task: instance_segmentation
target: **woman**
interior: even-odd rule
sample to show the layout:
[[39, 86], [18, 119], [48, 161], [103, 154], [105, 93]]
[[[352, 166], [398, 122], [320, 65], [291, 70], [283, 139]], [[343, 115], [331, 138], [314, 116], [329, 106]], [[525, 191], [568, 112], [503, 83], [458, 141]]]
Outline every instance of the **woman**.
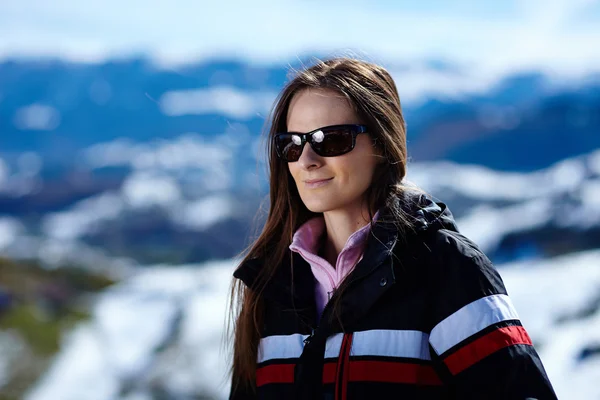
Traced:
[[321, 62], [297, 74], [281, 92], [272, 115], [268, 148], [270, 171], [270, 209], [264, 229], [234, 274], [233, 300], [238, 299], [238, 314], [235, 325], [231, 399], [396, 399], [552, 399], [556, 397], [539, 358], [512, 305], [497, 271], [474, 243], [459, 233], [448, 207], [403, 184], [407, 162], [405, 124], [395, 83], [383, 67], [354, 59], [340, 58]]

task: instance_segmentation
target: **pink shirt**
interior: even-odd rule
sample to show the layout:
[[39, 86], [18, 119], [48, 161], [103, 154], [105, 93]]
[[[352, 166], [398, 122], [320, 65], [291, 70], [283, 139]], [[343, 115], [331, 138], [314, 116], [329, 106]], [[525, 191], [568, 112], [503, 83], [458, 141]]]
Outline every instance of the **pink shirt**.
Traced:
[[[299, 227], [294, 234], [292, 242], [289, 248], [293, 251], [299, 253], [309, 264], [316, 281], [316, 288], [315, 292], [318, 318], [319, 318], [326, 304], [335, 290], [349, 273], [353, 270], [355, 266], [362, 258], [370, 228], [370, 223], [350, 235], [344, 247], [338, 255], [335, 268], [326, 260], [318, 255], [319, 246], [321, 242], [321, 238], [325, 231], [325, 222], [323, 217], [319, 216], [311, 219]], [[374, 216], [373, 221], [377, 220], [378, 212]]]

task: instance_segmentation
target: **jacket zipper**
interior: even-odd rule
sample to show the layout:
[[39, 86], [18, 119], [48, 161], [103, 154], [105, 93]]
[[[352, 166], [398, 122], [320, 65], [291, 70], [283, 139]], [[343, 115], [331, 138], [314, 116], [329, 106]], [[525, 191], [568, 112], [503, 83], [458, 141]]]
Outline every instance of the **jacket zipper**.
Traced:
[[[353, 339], [353, 333], [345, 333], [342, 342], [338, 359], [336, 375], [334, 400], [347, 400], [347, 396], [349, 377], [349, 360]], [[391, 264], [392, 272], [393, 274], [393, 255], [390, 260]]]
[[[325, 306], [321, 314], [321, 316], [316, 326], [313, 327], [309, 336], [304, 339], [303, 342], [306, 345], [310, 343], [326, 315], [328, 310], [332, 304], [331, 297], [335, 296], [338, 293], [334, 293], [330, 298], [330, 299]], [[337, 388], [340, 383], [343, 383], [343, 393], [345, 397], [347, 387], [347, 379], [348, 373], [343, 377], [341, 376], [341, 372], [338, 368], [336, 375], [336, 382], [334, 382], [337, 393]], [[346, 335], [350, 335], [350, 342], [351, 344], [352, 333], [348, 334], [344, 334], [344, 338], [340, 351], [339, 357], [343, 355], [347, 358], [345, 364], [343, 361], [341, 364], [342, 367], [348, 363], [350, 346], [346, 346], [347, 350], [347, 356], [345, 353], [344, 342], [347, 342]], [[374, 268], [368, 273], [360, 277], [356, 280], [351, 283], [355, 284], [359, 281], [367, 277], [376, 270], [378, 266], [386, 260], [384, 260]], [[393, 255], [389, 257], [391, 257], [391, 267], [393, 272]], [[338, 365], [340, 365], [341, 358], [338, 359]], [[345, 380], [340, 378], [344, 378], [345, 376]], [[396, 244], [394, 241], [394, 246]]]
[[318, 329], [321, 324], [328, 309], [330, 307], [331, 301], [329, 301], [325, 306], [321, 314], [321, 316], [316, 326], [312, 327], [311, 334], [306, 338], [303, 341], [305, 345], [309, 343], [312, 339], [313, 338], [315, 333]]
[[330, 307], [331, 301], [328, 301], [323, 310], [320, 317], [318, 322], [317, 325], [312, 328], [310, 335], [306, 338], [303, 341], [305, 345], [309, 343], [311, 343], [310, 342], [314, 336], [316, 331], [318, 330], [322, 323], [326, 314], [326, 312]]
[[349, 359], [353, 336], [353, 333], [345, 333], [343, 339], [339, 356], [336, 374], [335, 391], [334, 400], [347, 400], [347, 390], [349, 374]]

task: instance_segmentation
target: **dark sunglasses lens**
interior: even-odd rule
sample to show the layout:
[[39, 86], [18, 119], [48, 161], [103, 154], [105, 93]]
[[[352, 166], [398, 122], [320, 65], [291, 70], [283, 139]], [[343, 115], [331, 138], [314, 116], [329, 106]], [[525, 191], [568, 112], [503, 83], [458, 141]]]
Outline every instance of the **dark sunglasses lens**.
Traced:
[[275, 143], [276, 149], [280, 157], [288, 162], [292, 162], [296, 161], [300, 158], [302, 151], [301, 140], [299, 136], [291, 134], [280, 134], [275, 137]]
[[352, 128], [336, 128], [331, 130], [317, 131], [312, 135], [311, 142], [313, 149], [320, 155], [326, 157], [331, 157], [344, 154], [352, 150], [353, 146]]

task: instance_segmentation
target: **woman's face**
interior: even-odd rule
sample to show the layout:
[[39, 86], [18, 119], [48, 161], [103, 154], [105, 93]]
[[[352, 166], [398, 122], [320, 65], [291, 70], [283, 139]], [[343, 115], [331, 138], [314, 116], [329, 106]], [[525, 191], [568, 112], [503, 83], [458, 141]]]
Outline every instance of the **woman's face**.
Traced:
[[[334, 157], [323, 157], [316, 154], [308, 143], [304, 145], [300, 159], [296, 162], [288, 163], [289, 170], [294, 180], [303, 203], [311, 212], [324, 212], [336, 210], [360, 209], [362, 199], [371, 182], [376, 165], [381, 159], [372, 143], [370, 134], [359, 134], [356, 138], [356, 146], [348, 153]], [[325, 126], [341, 124], [360, 124], [361, 122], [348, 101], [335, 91], [319, 89], [304, 89], [294, 95], [289, 106], [287, 122], [287, 131], [306, 133]], [[315, 185], [305, 181], [326, 179], [328, 181]]]

